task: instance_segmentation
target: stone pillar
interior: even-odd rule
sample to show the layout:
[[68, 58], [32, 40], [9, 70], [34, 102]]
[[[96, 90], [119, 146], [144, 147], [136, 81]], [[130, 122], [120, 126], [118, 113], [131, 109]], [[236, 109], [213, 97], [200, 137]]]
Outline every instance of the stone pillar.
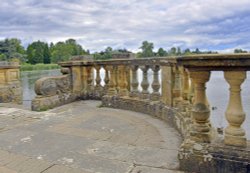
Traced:
[[138, 65], [133, 65], [131, 66], [132, 76], [132, 81], [131, 83], [132, 89], [130, 93], [131, 98], [132, 97], [136, 97], [139, 96], [138, 85], [139, 87], [138, 77], [137, 75]]
[[116, 76], [117, 71], [117, 67], [112, 65], [108, 65], [110, 66], [107, 66], [107, 68], [110, 73], [110, 79], [108, 85], [108, 93], [106, 94], [111, 95], [115, 95], [117, 94], [116, 85], [116, 78], [117, 74]]
[[173, 68], [170, 66], [161, 66], [162, 72], [162, 99], [163, 103], [164, 103], [169, 106], [172, 107], [173, 105], [173, 91], [174, 81]]
[[73, 92], [77, 94], [80, 94], [83, 88], [82, 87], [82, 73], [81, 69], [82, 70], [81, 66], [73, 66], [72, 69], [72, 80], [73, 88]]
[[181, 81], [180, 72], [178, 67], [173, 68], [174, 70], [174, 85], [173, 92], [174, 98], [181, 99]]
[[121, 96], [128, 96], [128, 91], [127, 87], [128, 83], [127, 84], [126, 66], [124, 65], [119, 65], [118, 68], [118, 78], [119, 94]]
[[227, 82], [229, 83], [230, 87], [230, 96], [228, 105], [225, 115], [226, 113], [226, 118], [228, 122], [228, 127], [226, 127], [225, 132], [225, 136], [224, 143], [227, 145], [246, 147], [246, 142], [245, 131], [241, 126], [245, 119], [245, 114], [242, 107], [241, 96], [241, 85], [244, 81], [246, 77], [246, 72], [244, 71], [226, 71], [228, 72], [224, 72], [224, 76]]
[[205, 90], [206, 90], [205, 84], [209, 81], [210, 76], [210, 72], [206, 71], [200, 71], [198, 72], [190, 72], [190, 78], [191, 76], [193, 83], [194, 81], [194, 88], [195, 96], [193, 108], [192, 107], [193, 126], [191, 130], [191, 134], [192, 139], [198, 142], [210, 142], [211, 140], [211, 129], [209, 121], [210, 111], [206, 103], [206, 94]]
[[104, 66], [105, 74], [104, 83], [105, 81], [105, 85], [104, 88], [106, 94], [108, 90], [109, 79], [110, 81], [109, 72], [107, 66]]
[[93, 70], [91, 66], [89, 66], [86, 68], [87, 74], [87, 92], [88, 94], [92, 94], [94, 89], [92, 88], [94, 87], [93, 84]]
[[[81, 69], [82, 73], [82, 79], [81, 77], [82, 85], [82, 93], [81, 93], [84, 98], [88, 93], [88, 74], [89, 76], [88, 71], [88, 67], [86, 66], [82, 66], [82, 71]], [[67, 72], [67, 68], [63, 68], [65, 69], [61, 69], [61, 71], [64, 75], [64, 72]]]
[[160, 66], [158, 65], [156, 65], [152, 67], [153, 73], [153, 80], [152, 85], [153, 93], [151, 95], [150, 99], [154, 101], [159, 101], [160, 97], [160, 93], [159, 90], [160, 88], [159, 75]]
[[189, 84], [189, 79], [187, 71], [183, 68], [181, 70], [182, 82], [181, 82], [182, 84], [181, 95], [183, 99], [184, 100], [188, 100], [188, 96]]
[[148, 89], [149, 85], [148, 78], [148, 72], [149, 66], [145, 65], [146, 66], [141, 67], [141, 69], [143, 72], [143, 79], [141, 83], [142, 91], [140, 95], [140, 98], [143, 99], [148, 99], [149, 97], [149, 93]]

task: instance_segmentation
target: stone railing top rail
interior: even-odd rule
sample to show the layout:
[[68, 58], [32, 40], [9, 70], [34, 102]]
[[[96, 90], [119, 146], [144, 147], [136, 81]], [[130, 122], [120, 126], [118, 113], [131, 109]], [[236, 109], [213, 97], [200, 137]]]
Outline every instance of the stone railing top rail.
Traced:
[[151, 57], [147, 58], [143, 58], [125, 59], [119, 59], [101, 60], [92, 60], [88, 61], [84, 60], [76, 60], [72, 61], [62, 62], [59, 64], [63, 67], [76, 66], [85, 66], [102, 65], [158, 65], [163, 63], [165, 64], [169, 62], [167, 61], [166, 57], [164, 58], [154, 57]]
[[241, 54], [217, 54], [201, 55], [185, 56], [181, 56], [174, 58], [171, 62], [189, 69], [190, 71], [194, 70], [196, 71], [200, 69], [201, 70], [224, 70], [228, 71], [233, 70], [250, 70], [250, 54], [243, 53]]
[[179, 66], [183, 66], [191, 70], [228, 70], [228, 71], [233, 70], [250, 70], [250, 54], [245, 53], [243, 54], [212, 54], [181, 56], [158, 57], [139, 58], [129, 59], [122, 59], [100, 60], [78, 60], [63, 62], [59, 64], [63, 67], [78, 66], [83, 66], [106, 65], [171, 65], [175, 64]]
[[2, 68], [6, 68], [4, 69], [9, 68], [19, 68], [20, 66], [18, 62], [14, 62], [0, 61], [0, 70]]

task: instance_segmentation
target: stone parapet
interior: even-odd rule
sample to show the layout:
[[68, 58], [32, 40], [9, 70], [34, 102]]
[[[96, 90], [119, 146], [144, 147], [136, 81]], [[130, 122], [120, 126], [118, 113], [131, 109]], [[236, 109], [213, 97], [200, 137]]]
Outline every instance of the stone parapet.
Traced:
[[[75, 61], [64, 62], [60, 64], [63, 68], [68, 68], [69, 73], [60, 78], [55, 78], [43, 79], [41, 83], [38, 80], [37, 85], [41, 89], [36, 89], [38, 95], [33, 103], [34, 107], [45, 107], [50, 108], [73, 101], [76, 99], [102, 99], [103, 106], [140, 112], [152, 115], [175, 126], [182, 136], [184, 140], [179, 152], [179, 158], [182, 170], [194, 172], [217, 172], [234, 173], [239, 167], [239, 172], [250, 172], [250, 163], [249, 152], [249, 143], [246, 139], [245, 130], [241, 127], [245, 120], [245, 116], [244, 109], [241, 102], [241, 85], [244, 81], [246, 77], [246, 71], [250, 71], [250, 54], [219, 54], [217, 55], [203, 55], [155, 58], [157, 57], [136, 59], [117, 59], [101, 61], [76, 59]], [[229, 85], [229, 96], [228, 106], [225, 115], [228, 126], [225, 130], [225, 136], [220, 136], [214, 129], [210, 121], [210, 115], [211, 109], [206, 91], [206, 85], [209, 81], [211, 71], [223, 71], [226, 81]], [[66, 82], [67, 90], [64, 89], [62, 81]], [[232, 167], [226, 168], [230, 163]], [[234, 149], [234, 153], [229, 151]]]
[[54, 77], [44, 77], [36, 81], [35, 86], [35, 91], [37, 95], [32, 101], [32, 110], [39, 111], [43, 111], [72, 102], [76, 100], [82, 95], [78, 93], [74, 93], [72, 89], [71, 74], [69, 70], [67, 69], [62, 69], [62, 73], [65, 75]]
[[12, 102], [21, 104], [22, 102], [22, 89], [20, 81], [20, 77], [19, 64], [14, 62], [7, 62], [4, 61], [0, 62], [0, 103]]

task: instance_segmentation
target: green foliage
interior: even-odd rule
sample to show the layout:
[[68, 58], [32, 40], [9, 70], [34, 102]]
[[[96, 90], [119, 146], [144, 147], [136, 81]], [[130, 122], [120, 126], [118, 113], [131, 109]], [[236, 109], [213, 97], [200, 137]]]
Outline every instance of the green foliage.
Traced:
[[139, 48], [142, 50], [141, 57], [150, 57], [154, 56], [153, 48], [154, 50], [154, 44], [150, 42], [146, 41], [143, 41], [142, 44], [143, 45]]
[[59, 42], [55, 44], [51, 43], [49, 47], [47, 43], [39, 41], [34, 42], [28, 46], [27, 50], [27, 54], [28, 62], [32, 64], [42, 63], [47, 64], [53, 63], [57, 63], [61, 61], [68, 61], [71, 56], [89, 54], [89, 52], [84, 50], [81, 46], [82, 45], [77, 44], [76, 40], [72, 39], [69, 39], [64, 42]]
[[0, 40], [0, 60], [5, 60], [9, 61], [14, 58], [20, 59], [18, 60], [20, 61], [25, 61], [26, 54], [25, 56], [25, 50], [21, 44], [21, 42], [20, 40], [15, 38], [11, 38], [11, 39]]
[[36, 65], [29, 64], [25, 63], [27, 64], [22, 64], [20, 70], [23, 71], [27, 71], [42, 70], [46, 70], [57, 69], [61, 67], [57, 64], [34, 64]]
[[69, 39], [64, 42], [59, 42], [55, 44], [55, 45], [51, 43], [50, 46], [51, 57], [51, 61], [54, 63], [57, 63], [61, 61], [68, 61], [71, 56], [80, 55], [84, 55], [89, 54], [89, 51], [85, 51], [81, 46], [82, 45], [77, 44], [77, 42], [73, 39]]
[[43, 63], [46, 64], [50, 64], [51, 62], [50, 56], [51, 58], [51, 56], [49, 48], [47, 42], [44, 47], [43, 58]]
[[191, 55], [192, 54], [189, 48], [188, 48], [184, 50], [184, 55]]
[[6, 61], [7, 60], [7, 56], [4, 54], [0, 54], [0, 61]]
[[103, 51], [94, 53], [93, 55], [95, 60], [107, 60], [112, 58], [112, 54], [117, 53], [115, 54], [120, 53], [132, 53], [130, 52], [125, 49], [118, 49], [114, 50], [110, 47], [108, 47]]
[[249, 53], [245, 50], [239, 49], [235, 49], [234, 52], [235, 53]]
[[173, 47], [169, 50], [169, 55], [176, 55], [177, 53], [176, 49], [177, 48]]
[[27, 54], [28, 62], [32, 64], [42, 63], [44, 62], [45, 52], [46, 43], [39, 41], [35, 41], [37, 42], [34, 42], [28, 46], [27, 50]]
[[167, 51], [162, 48], [159, 48], [157, 54], [157, 56], [162, 57], [167, 56], [168, 55]]

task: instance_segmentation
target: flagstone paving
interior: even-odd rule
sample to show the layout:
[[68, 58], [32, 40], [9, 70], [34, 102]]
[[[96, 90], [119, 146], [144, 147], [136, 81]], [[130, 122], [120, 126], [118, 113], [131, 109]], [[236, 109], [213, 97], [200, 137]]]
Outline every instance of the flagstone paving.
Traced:
[[182, 139], [176, 130], [166, 123], [151, 116], [145, 114], [122, 110], [100, 107], [101, 102], [97, 101], [79, 101], [44, 112], [34, 112], [20, 108], [15, 108], [11, 105], [5, 104], [0, 104], [0, 173], [102, 173], [180, 173], [177, 156], [178, 149]]

